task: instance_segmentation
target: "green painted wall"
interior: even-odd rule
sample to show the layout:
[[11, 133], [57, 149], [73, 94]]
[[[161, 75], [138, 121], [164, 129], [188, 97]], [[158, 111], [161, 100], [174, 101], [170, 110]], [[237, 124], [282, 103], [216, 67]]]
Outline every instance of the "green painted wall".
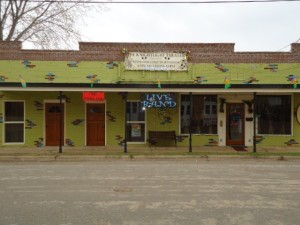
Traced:
[[[3, 115], [3, 102], [6, 100], [21, 100], [25, 101], [25, 120], [30, 120], [36, 125], [29, 129], [25, 129], [25, 144], [20, 146], [35, 146], [35, 142], [44, 137], [44, 112], [43, 108], [36, 107], [36, 101], [42, 104], [46, 101], [58, 101], [59, 93], [57, 92], [0, 92], [0, 119]], [[106, 146], [120, 146], [121, 142], [124, 138], [125, 114], [125, 108], [123, 96], [119, 93], [106, 93]], [[64, 92], [65, 97], [66, 121], [65, 119], [66, 133], [65, 138], [71, 140], [75, 146], [85, 146], [85, 121], [77, 125], [73, 125], [74, 120], [85, 120], [85, 103], [82, 99], [82, 93], [78, 92]], [[180, 111], [179, 102], [176, 108], [161, 110], [163, 109], [148, 108], [146, 111], [146, 127], [147, 131], [152, 130], [175, 130], [176, 134], [180, 134], [180, 121], [179, 123]], [[293, 117], [293, 136], [266, 136], [262, 142], [257, 145], [262, 146], [286, 146], [285, 142], [294, 139], [300, 143], [300, 125], [294, 115]], [[193, 146], [203, 146], [208, 144], [210, 139], [218, 140], [218, 135], [193, 135]], [[140, 100], [142, 94], [138, 93], [132, 93], [128, 95], [128, 100]], [[300, 104], [300, 94], [294, 94], [294, 112]], [[182, 142], [178, 142], [178, 146], [188, 146], [189, 142], [189, 137], [185, 137]], [[3, 145], [3, 123], [0, 121], [0, 145]], [[25, 121], [25, 127], [28, 125]], [[179, 95], [177, 97], [179, 101]], [[147, 143], [143, 145], [149, 145]]]
[[[2, 92], [3, 96], [1, 99], [1, 111], [3, 114], [3, 102], [6, 100], [20, 100], [25, 101], [25, 142], [24, 146], [34, 146], [36, 141], [44, 137], [45, 128], [44, 127], [44, 107], [36, 107], [37, 102], [43, 105], [45, 101], [58, 101], [59, 93], [53, 92]], [[84, 145], [85, 141], [84, 137], [85, 135], [85, 128], [84, 123], [76, 126], [71, 124], [73, 120], [85, 118], [84, 106], [84, 102], [82, 100], [82, 93], [66, 93], [67, 98], [65, 102], [65, 116], [66, 114], [65, 127], [66, 139], [70, 139], [74, 141], [75, 145]], [[26, 120], [30, 120], [37, 125], [30, 128], [26, 128], [27, 124]], [[3, 131], [3, 124], [1, 124], [1, 142], [3, 143], [2, 139], [3, 137], [2, 133]]]
[[75, 67], [68, 67], [69, 61], [32, 61], [31, 64], [36, 66], [32, 68], [26, 67], [21, 61], [15, 60], [0, 60], [0, 76], [5, 76], [4, 82], [20, 82], [20, 74], [27, 83], [31, 83], [43, 82], [50, 83], [46, 78], [47, 73], [54, 73], [55, 78], [51, 83], [91, 83], [90, 79], [85, 77], [89, 75], [96, 75], [100, 83], [116, 83], [121, 82], [132, 83], [157, 83], [159, 78], [161, 84], [166, 83], [193, 83], [197, 76], [204, 76], [204, 84], [223, 84], [226, 76], [232, 84], [242, 84], [251, 77], [255, 77], [258, 81], [254, 83], [261, 84], [287, 84], [292, 83], [285, 78], [289, 75], [299, 76], [300, 63], [278, 63], [278, 68], [273, 71], [270, 69], [268, 64], [239, 63], [233, 64], [221, 64], [223, 68], [229, 69], [224, 73], [212, 63], [189, 64], [189, 70], [184, 72], [150, 71], [126, 71], [122, 62], [117, 62], [118, 66], [111, 69], [108, 67], [107, 62], [93, 61], [82, 61]]
[[118, 146], [122, 140], [124, 140], [125, 136], [125, 132], [124, 128], [125, 124], [125, 105], [124, 100], [122, 95], [117, 93], [107, 93], [106, 96], [106, 113], [107, 111], [106, 120], [106, 126], [107, 124], [106, 131], [106, 138], [107, 142], [106, 142], [108, 146]]

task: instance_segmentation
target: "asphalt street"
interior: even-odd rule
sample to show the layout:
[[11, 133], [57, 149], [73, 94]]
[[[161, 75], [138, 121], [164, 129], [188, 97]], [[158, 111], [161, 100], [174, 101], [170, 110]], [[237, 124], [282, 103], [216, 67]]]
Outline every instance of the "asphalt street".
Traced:
[[289, 160], [285, 161], [275, 160], [238, 159], [209, 161], [204, 160], [173, 160], [169, 161], [145, 160], [136, 161], [124, 160], [105, 160], [97, 162], [52, 162], [0, 163], [0, 225], [170, 225], [270, 225], [295, 225], [300, 224], [300, 160]]

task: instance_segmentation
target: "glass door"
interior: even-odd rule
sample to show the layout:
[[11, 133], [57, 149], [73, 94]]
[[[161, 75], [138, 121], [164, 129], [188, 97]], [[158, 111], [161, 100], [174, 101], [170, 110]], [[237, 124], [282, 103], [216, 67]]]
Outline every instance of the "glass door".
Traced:
[[227, 112], [226, 141], [227, 139], [226, 144], [229, 145], [244, 145], [244, 133], [245, 133], [244, 129], [245, 125], [244, 120], [244, 104], [242, 103], [227, 103]]

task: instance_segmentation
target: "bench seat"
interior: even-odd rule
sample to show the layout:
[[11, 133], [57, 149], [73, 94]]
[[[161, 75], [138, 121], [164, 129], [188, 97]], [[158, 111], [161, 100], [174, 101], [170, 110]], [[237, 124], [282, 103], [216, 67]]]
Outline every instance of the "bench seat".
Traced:
[[150, 145], [155, 145], [165, 143], [169, 143], [171, 142], [175, 144], [176, 147], [177, 145], [177, 139], [176, 132], [174, 131], [149, 131], [149, 137], [148, 141]]

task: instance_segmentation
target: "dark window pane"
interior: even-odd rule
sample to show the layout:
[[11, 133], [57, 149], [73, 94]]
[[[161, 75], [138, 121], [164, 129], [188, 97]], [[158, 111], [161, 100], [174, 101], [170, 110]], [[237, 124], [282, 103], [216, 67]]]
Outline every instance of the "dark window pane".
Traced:
[[291, 134], [291, 96], [257, 96], [257, 103], [256, 101], [257, 109], [257, 114], [256, 112], [257, 117], [258, 125], [257, 129], [259, 134]]
[[205, 112], [206, 114], [210, 114], [210, 105], [205, 105]]
[[59, 106], [51, 106], [53, 107], [49, 108], [48, 112], [51, 113], [60, 113], [60, 111], [61, 111]]
[[192, 133], [197, 134], [217, 134], [217, 115], [216, 111], [217, 107], [217, 96], [193, 95], [192, 100], [192, 109], [191, 111], [190, 100], [189, 95], [181, 95], [181, 133], [189, 133], [190, 125], [190, 119], [192, 120], [191, 127]]
[[185, 114], [185, 108], [182, 104], [181, 107], [181, 115]]
[[14, 143], [23, 142], [24, 136], [24, 124], [22, 123], [20, 124], [5, 124], [5, 143]]
[[24, 103], [22, 102], [5, 102], [5, 121], [24, 121]]
[[126, 109], [126, 115], [127, 121], [145, 121], [145, 110], [143, 110], [140, 103], [138, 102], [127, 102]]
[[94, 106], [91, 108], [90, 108], [89, 112], [92, 113], [98, 114], [99, 113], [104, 113], [104, 107], [103, 107], [99, 105], [100, 106]]
[[217, 105], [212, 105], [212, 114], [217, 114]]
[[186, 112], [189, 116], [190, 113], [190, 105], [187, 105]]

